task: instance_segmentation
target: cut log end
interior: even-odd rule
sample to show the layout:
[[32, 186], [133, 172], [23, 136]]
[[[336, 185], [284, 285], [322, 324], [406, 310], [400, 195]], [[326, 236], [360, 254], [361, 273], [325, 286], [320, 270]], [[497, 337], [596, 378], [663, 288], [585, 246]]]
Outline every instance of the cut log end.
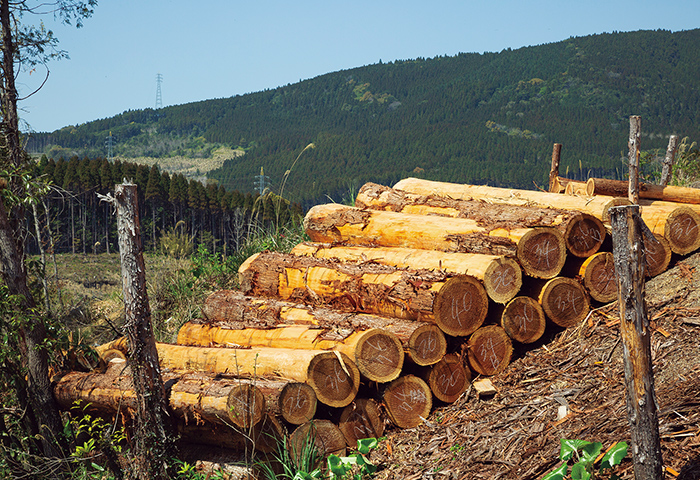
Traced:
[[411, 375], [407, 375], [398, 378], [388, 385], [383, 395], [383, 401], [392, 422], [401, 428], [412, 428], [419, 425], [429, 416], [432, 406], [432, 394], [430, 388], [427, 383], [418, 377]]
[[428, 383], [433, 394], [440, 400], [447, 403], [452, 403], [458, 399], [467, 389], [471, 380], [471, 372], [465, 365], [463, 359], [458, 355], [453, 353], [445, 355], [443, 359], [436, 364], [432, 366], [428, 376]]
[[493, 375], [501, 372], [507, 367], [510, 362], [513, 350], [512, 343], [506, 332], [502, 327], [494, 325], [489, 325], [479, 329], [471, 335], [467, 344], [469, 364], [473, 370], [482, 375]]
[[597, 253], [602, 245], [606, 237], [606, 230], [602, 221], [592, 215], [581, 213], [568, 222], [564, 235], [566, 246], [569, 252], [576, 257], [585, 258]]
[[516, 261], [507, 257], [501, 257], [491, 262], [485, 273], [483, 282], [487, 295], [494, 301], [502, 304], [506, 303], [514, 297], [519, 291], [522, 286], [522, 270]]
[[684, 255], [692, 252], [700, 248], [700, 215], [690, 208], [682, 206], [677, 208], [669, 214], [665, 225], [664, 236], [668, 241], [673, 252], [679, 254]]
[[580, 269], [579, 274], [583, 279], [584, 285], [593, 299], [599, 302], [608, 303], [617, 299], [617, 284], [615, 278], [614, 258], [611, 252], [599, 252], [585, 260]]
[[465, 336], [470, 334], [480, 327], [485, 319], [488, 309], [488, 297], [483, 284], [473, 277], [465, 275], [451, 277], [442, 287], [437, 295], [434, 309], [435, 323], [447, 334], [453, 336]]
[[518, 296], [509, 302], [506, 306], [501, 316], [500, 323], [510, 338], [517, 342], [526, 344], [535, 342], [543, 335], [546, 325], [546, 320], [544, 312], [541, 306], [535, 299], [525, 296]]
[[304, 383], [298, 382], [289, 382], [282, 390], [278, 399], [279, 411], [281, 412], [282, 418], [291, 424], [296, 425], [300, 425], [309, 421], [313, 418], [316, 412], [317, 404], [317, 400], [315, 392], [312, 387]]
[[227, 408], [228, 416], [232, 423], [237, 426], [245, 429], [258, 424], [263, 418], [265, 411], [265, 398], [261, 391], [252, 384], [248, 383], [242, 383], [233, 387], [229, 393], [227, 400]]
[[573, 279], [562, 277], [558, 277], [548, 281], [544, 286], [541, 291], [538, 299], [547, 317], [554, 323], [562, 327], [567, 328], [576, 325], [585, 319], [590, 310], [590, 304], [587, 292], [580, 283]]
[[646, 276], [651, 277], [657, 276], [667, 270], [672, 258], [672, 253], [669, 242], [660, 235], [655, 234], [653, 240], [645, 236], [644, 238], [645, 260], [645, 272]]
[[408, 342], [408, 352], [411, 359], [416, 365], [425, 366], [435, 364], [446, 354], [447, 342], [444, 334], [437, 325], [431, 324], [425, 324], [415, 330]]
[[344, 436], [340, 429], [335, 424], [328, 420], [318, 419], [302, 424], [298, 427], [290, 434], [289, 443], [290, 454], [297, 462], [311, 448], [315, 449], [317, 458], [323, 458], [331, 454], [335, 454], [340, 456], [344, 456], [346, 452], [346, 441]]
[[358, 368], [348, 356], [337, 351], [321, 353], [315, 356], [310, 363], [308, 371], [308, 382], [314, 390], [319, 401], [332, 407], [345, 407], [355, 398], [359, 387], [360, 375]]
[[524, 272], [528, 275], [537, 278], [547, 279], [552, 278], [558, 275], [563, 267], [566, 259], [566, 247], [563, 235], [557, 229], [541, 227], [532, 229], [525, 234], [518, 243], [517, 252], [517, 257]]
[[358, 398], [356, 401], [344, 408], [341, 414], [338, 427], [342, 432], [345, 437], [347, 445], [352, 448], [357, 448], [357, 440], [368, 438], [378, 438], [382, 436], [384, 432], [384, 423], [380, 415], [380, 411], [378, 403], [374, 399], [366, 398]]
[[403, 366], [404, 358], [403, 346], [397, 336], [390, 332], [379, 329], [372, 329], [365, 332], [359, 340], [355, 349], [355, 362], [359, 370], [364, 376], [370, 380], [381, 383], [391, 381], [397, 378], [401, 372]]

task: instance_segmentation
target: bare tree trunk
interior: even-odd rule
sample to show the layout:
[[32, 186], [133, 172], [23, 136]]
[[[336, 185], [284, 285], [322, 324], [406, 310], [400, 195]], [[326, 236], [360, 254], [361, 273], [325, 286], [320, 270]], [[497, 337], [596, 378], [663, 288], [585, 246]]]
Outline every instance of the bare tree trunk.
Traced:
[[43, 245], [41, 232], [36, 204], [32, 202], [32, 210], [37, 244], [40, 252], [42, 273], [41, 274], [41, 280], [45, 298], [45, 308], [50, 315], [51, 308], [46, 275], [46, 253]]
[[678, 135], [670, 135], [669, 142], [667, 148], [666, 154], [664, 159], [662, 172], [660, 182], [659, 184], [662, 186], [666, 186], [670, 181], [672, 177], [672, 172], [675, 159], [675, 155], [677, 150], [678, 142]]
[[628, 206], [611, 208], [611, 220], [614, 258], [618, 287], [618, 302], [620, 310], [620, 327], [622, 342], [628, 419], [630, 424], [635, 478], [639, 480], [655, 480], [663, 477], [663, 470], [652, 364], [651, 345], [651, 331], [644, 298], [644, 249], [640, 225], [642, 221], [639, 214], [639, 206]]
[[130, 363], [133, 374], [134, 388], [138, 398], [135, 439], [135, 461], [132, 472], [133, 478], [168, 479], [166, 462], [174, 453], [175, 429], [167, 408], [167, 401], [159, 363], [154, 334], [151, 323], [151, 313], [146, 289], [145, 264], [143, 259], [136, 184], [126, 184], [116, 185], [114, 200], [117, 206], [118, 219], [119, 247], [121, 260], [126, 321], [124, 328], [130, 344]]
[[641, 117], [637, 116], [630, 116], [630, 126], [628, 143], [629, 149], [629, 193], [628, 198], [631, 204], [639, 204], [639, 161], [640, 157], [641, 121]]

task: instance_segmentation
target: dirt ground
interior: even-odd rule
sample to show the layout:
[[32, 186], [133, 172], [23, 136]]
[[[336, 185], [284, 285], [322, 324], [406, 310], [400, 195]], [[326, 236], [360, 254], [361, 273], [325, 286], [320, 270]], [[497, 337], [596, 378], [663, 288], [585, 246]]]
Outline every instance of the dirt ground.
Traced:
[[[621, 440], [631, 442], [626, 410], [622, 347], [617, 303], [596, 307], [583, 324], [550, 336], [531, 348], [517, 352], [512, 363], [503, 373], [490, 378], [498, 393], [489, 397], [479, 397], [471, 388], [456, 403], [436, 408], [423, 425], [413, 429], [387, 431], [388, 438], [369, 458], [380, 467], [376, 479], [491, 479], [538, 479], [559, 465], [560, 439], [578, 439], [603, 442], [604, 449]], [[662, 452], [665, 469], [664, 479], [700, 479], [700, 253], [677, 261], [670, 270], [646, 282], [647, 313], [653, 327], [652, 350]], [[630, 452], [615, 472], [623, 479], [634, 479]], [[557, 416], [562, 410], [568, 414], [562, 418]]]

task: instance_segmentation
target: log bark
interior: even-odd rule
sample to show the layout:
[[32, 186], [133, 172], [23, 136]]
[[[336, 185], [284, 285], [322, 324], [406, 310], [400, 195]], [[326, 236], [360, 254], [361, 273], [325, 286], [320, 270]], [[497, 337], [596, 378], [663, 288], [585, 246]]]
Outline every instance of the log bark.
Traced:
[[205, 324], [187, 323], [180, 328], [177, 339], [177, 344], [196, 346], [224, 346], [290, 348], [313, 350], [336, 350], [342, 352], [352, 359], [359, 370], [367, 379], [381, 383], [393, 380], [398, 377], [403, 367], [404, 357], [403, 345], [397, 336], [388, 331], [376, 328], [353, 332], [341, 340], [326, 340], [322, 338], [323, 331], [317, 327], [301, 325], [282, 326], [271, 329], [229, 329]]
[[400, 377], [389, 384], [384, 391], [382, 397], [384, 405], [391, 420], [394, 424], [401, 428], [412, 428], [421, 424], [423, 420], [428, 418], [432, 407], [432, 394], [430, 388], [426, 382], [417, 376], [411, 375], [406, 375]]
[[613, 256], [611, 252], [599, 252], [584, 260], [578, 259], [564, 269], [573, 276], [578, 276], [591, 297], [595, 300], [602, 303], [608, 303], [614, 301], [617, 297], [617, 287], [615, 279], [615, 274]]
[[443, 196], [414, 194], [367, 182], [359, 191], [355, 203], [360, 208], [407, 213], [471, 219], [491, 228], [510, 230], [515, 227], [535, 228], [540, 227], [557, 227], [563, 235], [567, 247], [572, 254], [581, 257], [588, 256], [598, 251], [605, 237], [605, 228], [602, 222], [593, 216], [577, 211], [519, 205], [494, 204], [483, 200], [454, 200]]
[[508, 227], [494, 223], [487, 225], [471, 219], [365, 210], [335, 204], [317, 205], [308, 211], [304, 221], [305, 230], [312, 241], [322, 243], [349, 243], [366, 246], [399, 247], [461, 253], [472, 253], [515, 256], [525, 273], [537, 278], [551, 278], [559, 273], [565, 259], [566, 249], [563, 237], [557, 229], [540, 227], [530, 228], [515, 226]]
[[654, 382], [651, 347], [651, 331], [645, 303], [643, 248], [638, 207], [631, 206], [614, 209], [611, 213], [614, 258], [619, 296], [620, 316], [620, 328], [623, 345], [623, 357], [625, 377], [628, 420], [630, 424], [635, 477], [641, 479], [657, 479], [663, 477], [663, 465], [661, 452], [656, 398], [654, 392]]
[[458, 184], [425, 180], [413, 178], [407, 178], [395, 184], [393, 188], [423, 195], [440, 195], [455, 199], [467, 200], [472, 199], [481, 199], [496, 204], [528, 205], [543, 208], [553, 208], [567, 210], [574, 210], [590, 214], [605, 223], [609, 223], [608, 209], [613, 206], [629, 204], [629, 200], [625, 198], [602, 196], [597, 196], [592, 199], [537, 191], [510, 189], [495, 187]]
[[449, 353], [439, 362], [430, 368], [426, 379], [431, 391], [436, 398], [447, 403], [452, 403], [458, 399], [468, 388], [471, 380], [471, 372], [465, 365], [463, 358], [459, 355], [455, 353]]
[[391, 332], [401, 341], [404, 351], [413, 362], [419, 365], [427, 365], [435, 363], [446, 353], [446, 340], [442, 331], [433, 323], [397, 319], [364, 314], [346, 313], [328, 309], [264, 298], [248, 297], [238, 291], [230, 290], [222, 290], [211, 293], [205, 300], [202, 311], [208, 322], [227, 328], [243, 328], [247, 326], [259, 328], [272, 328], [281, 324], [315, 325], [323, 330], [319, 337], [328, 340], [342, 341], [353, 331], [377, 328]]
[[509, 302], [503, 309], [498, 318], [498, 322], [512, 340], [525, 344], [532, 343], [540, 339], [544, 333], [546, 326], [546, 318], [542, 307], [537, 300], [527, 296], [518, 296]]
[[344, 408], [340, 416], [338, 426], [345, 438], [347, 446], [353, 449], [357, 448], [357, 441], [366, 438], [379, 438], [383, 436], [384, 430], [384, 422], [380, 414], [380, 408], [378, 402], [370, 398], [357, 398], [353, 403]]
[[660, 186], [666, 186], [670, 181], [672, 177], [673, 167], [675, 161], [675, 157], [678, 145], [678, 135], [670, 135], [669, 141], [666, 152], [663, 164], [662, 172], [660, 180]]
[[350, 358], [339, 352], [332, 352], [309, 350], [269, 348], [262, 347], [246, 349], [193, 347], [157, 343], [161, 366], [175, 370], [196, 370], [213, 373], [222, 373], [252, 377], [276, 377], [308, 383], [315, 391], [318, 401], [333, 407], [344, 407], [354, 399], [359, 386], [359, 371]]
[[278, 407], [284, 420], [294, 425], [300, 425], [313, 419], [316, 412], [317, 404], [317, 399], [314, 390], [308, 384], [297, 382], [288, 382], [280, 393], [278, 401]]
[[582, 285], [574, 279], [563, 277], [557, 277], [546, 282], [529, 285], [528, 292], [533, 298], [537, 298], [543, 309], [547, 318], [557, 325], [566, 328], [576, 325], [585, 319], [590, 311], [590, 302], [588, 294]]
[[338, 260], [346, 262], [363, 263], [372, 262], [400, 268], [439, 270], [454, 274], [469, 275], [476, 278], [483, 284], [487, 294], [494, 302], [505, 303], [515, 296], [522, 286], [522, 272], [518, 263], [509, 257], [466, 253], [450, 253], [417, 249], [394, 247], [377, 248], [357, 246], [334, 246], [327, 244], [317, 244], [304, 242], [294, 247], [290, 253], [294, 255]]
[[314, 448], [318, 458], [323, 459], [328, 455], [333, 454], [340, 456], [345, 456], [346, 452], [346, 440], [339, 427], [329, 420], [321, 419], [316, 419], [301, 425], [292, 432], [289, 437], [289, 450], [292, 457], [298, 459], [302, 456], [305, 448]]
[[276, 297], [297, 302], [328, 306], [341, 311], [352, 312], [364, 312], [405, 319], [435, 322], [446, 334], [457, 336], [473, 332], [484, 320], [488, 307], [488, 297], [482, 284], [471, 276], [450, 276], [443, 272], [431, 272], [423, 270], [404, 270], [377, 264], [357, 265], [279, 253], [263, 252], [252, 256], [243, 263], [239, 270], [241, 289], [246, 295]]
[[471, 369], [482, 375], [494, 375], [503, 371], [509, 365], [513, 351], [512, 342], [506, 332], [502, 327], [494, 325], [489, 325], [480, 328], [471, 335], [467, 343], [467, 356]]

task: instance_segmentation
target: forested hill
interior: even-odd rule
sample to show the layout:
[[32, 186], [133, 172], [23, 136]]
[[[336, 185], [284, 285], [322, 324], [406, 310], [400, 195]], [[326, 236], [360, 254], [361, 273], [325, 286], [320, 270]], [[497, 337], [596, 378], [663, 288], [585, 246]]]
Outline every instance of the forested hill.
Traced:
[[[105, 156], [104, 140], [111, 130], [118, 140], [115, 154], [167, 156], [221, 144], [246, 149], [246, 155], [230, 159], [209, 175], [228, 189], [250, 191], [262, 166], [275, 192], [280, 191], [285, 172], [291, 169], [282, 194], [307, 205], [315, 201], [339, 200], [366, 181], [390, 184], [408, 175], [440, 180], [533, 188], [546, 182], [553, 142], [563, 143], [561, 171], [573, 176], [594, 173], [611, 177], [623, 175], [626, 169], [620, 158], [626, 155], [630, 115], [642, 115], [642, 149], [664, 149], [670, 133], [700, 141], [700, 29], [680, 32], [655, 31], [603, 34], [569, 39], [556, 43], [491, 53], [398, 60], [331, 73], [273, 90], [152, 110], [131, 111], [109, 118], [30, 137], [30, 150], [65, 154], [70, 151], [81, 156]], [[315, 144], [294, 162], [306, 145]]]

